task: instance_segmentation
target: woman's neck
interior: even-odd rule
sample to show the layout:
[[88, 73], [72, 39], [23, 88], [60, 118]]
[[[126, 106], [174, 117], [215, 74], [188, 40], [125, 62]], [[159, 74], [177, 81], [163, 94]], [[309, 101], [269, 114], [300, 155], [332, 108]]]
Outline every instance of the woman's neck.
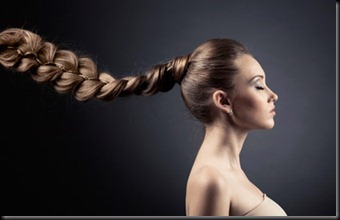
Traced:
[[249, 132], [242, 131], [238, 131], [233, 128], [220, 125], [213, 125], [206, 127], [204, 139], [198, 154], [202, 159], [206, 158], [207, 159], [217, 159], [216, 161], [222, 162], [226, 166], [231, 169], [241, 169], [240, 158], [240, 153], [242, 149], [245, 140]]

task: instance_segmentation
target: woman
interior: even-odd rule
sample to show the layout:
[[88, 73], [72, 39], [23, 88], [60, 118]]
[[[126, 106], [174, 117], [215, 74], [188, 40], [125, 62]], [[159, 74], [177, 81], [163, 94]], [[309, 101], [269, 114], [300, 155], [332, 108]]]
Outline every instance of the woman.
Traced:
[[275, 106], [278, 96], [270, 90], [265, 81], [265, 74], [257, 60], [251, 55], [241, 43], [231, 39], [211, 39], [201, 45], [188, 55], [177, 57], [165, 63], [155, 65], [146, 71], [145, 75], [130, 76], [115, 80], [109, 73], [98, 72], [95, 64], [89, 57], [78, 57], [73, 51], [58, 49], [56, 45], [45, 41], [38, 35], [27, 30], [12, 28], [0, 32], [0, 62], [3, 67], [18, 72], [30, 72], [34, 80], [40, 83], [45, 82], [51, 83], [58, 92], [63, 93], [71, 92], [78, 101], [86, 101], [93, 98], [105, 101], [109, 101], [117, 97], [132, 95], [149, 95], [170, 90], [176, 83], [180, 84], [182, 97], [188, 109], [205, 127], [205, 136], [192, 168], [187, 184], [186, 205], [186, 215], [191, 216], [205, 215], [224, 216], [240, 216], [244, 215], [265, 216], [286, 216], [285, 211], [276, 203], [268, 197], [248, 179], [242, 169], [239, 156], [248, 132], [255, 129], [269, 129], [274, 126]]

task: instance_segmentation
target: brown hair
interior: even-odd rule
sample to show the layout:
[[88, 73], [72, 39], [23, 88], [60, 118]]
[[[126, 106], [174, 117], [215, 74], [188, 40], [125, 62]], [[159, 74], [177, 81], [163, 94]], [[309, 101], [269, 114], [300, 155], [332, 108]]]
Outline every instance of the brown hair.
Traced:
[[30, 72], [33, 79], [39, 83], [50, 82], [59, 93], [66, 93], [71, 92], [78, 101], [86, 101], [93, 98], [105, 101], [109, 101], [117, 97], [132, 95], [152, 95], [158, 92], [166, 92], [173, 88], [176, 83], [181, 84], [181, 94], [186, 105], [191, 113], [204, 124], [208, 124], [212, 122], [210, 94], [217, 89], [226, 91], [232, 89], [233, 85], [233, 75], [237, 73], [237, 69], [234, 64], [235, 59], [240, 55], [248, 53], [245, 47], [240, 43], [231, 39], [211, 39], [196, 48], [192, 54], [177, 57], [167, 62], [155, 65], [148, 69], [144, 75], [124, 77], [120, 79], [116, 79], [108, 73], [104, 72], [98, 72], [96, 65], [91, 58], [83, 56], [78, 56], [72, 51], [58, 48], [55, 44], [43, 40], [39, 35], [27, 30], [16, 28], [10, 28], [0, 32], [0, 64], [5, 68], [17, 72]]

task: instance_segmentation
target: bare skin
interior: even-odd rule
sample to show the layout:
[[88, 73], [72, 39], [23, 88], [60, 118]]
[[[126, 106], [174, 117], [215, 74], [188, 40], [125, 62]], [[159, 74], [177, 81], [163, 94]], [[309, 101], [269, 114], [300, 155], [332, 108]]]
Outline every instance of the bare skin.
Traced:
[[235, 61], [240, 71], [234, 78], [235, 87], [231, 92], [227, 93], [217, 89], [212, 96], [216, 118], [211, 125], [206, 126], [205, 136], [192, 168], [187, 184], [186, 205], [186, 212], [188, 216], [236, 216], [243, 215], [250, 210], [257, 206], [263, 199], [263, 192], [250, 181], [242, 169], [240, 159], [240, 153], [249, 131], [256, 129], [271, 129], [274, 125], [274, 103], [279, 97], [269, 89], [265, 82], [265, 74], [259, 63], [251, 55], [243, 55]]

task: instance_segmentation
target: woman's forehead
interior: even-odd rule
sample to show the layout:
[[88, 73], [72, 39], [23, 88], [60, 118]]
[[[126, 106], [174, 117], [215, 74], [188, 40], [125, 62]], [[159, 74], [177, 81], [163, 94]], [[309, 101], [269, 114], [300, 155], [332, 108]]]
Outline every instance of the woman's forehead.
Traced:
[[264, 79], [265, 77], [265, 73], [258, 61], [252, 56], [247, 54], [246, 54], [239, 57], [235, 60], [235, 63], [238, 69], [238, 74], [235, 75], [235, 79], [245, 80], [249, 81], [253, 79], [254, 77], [259, 76]]

